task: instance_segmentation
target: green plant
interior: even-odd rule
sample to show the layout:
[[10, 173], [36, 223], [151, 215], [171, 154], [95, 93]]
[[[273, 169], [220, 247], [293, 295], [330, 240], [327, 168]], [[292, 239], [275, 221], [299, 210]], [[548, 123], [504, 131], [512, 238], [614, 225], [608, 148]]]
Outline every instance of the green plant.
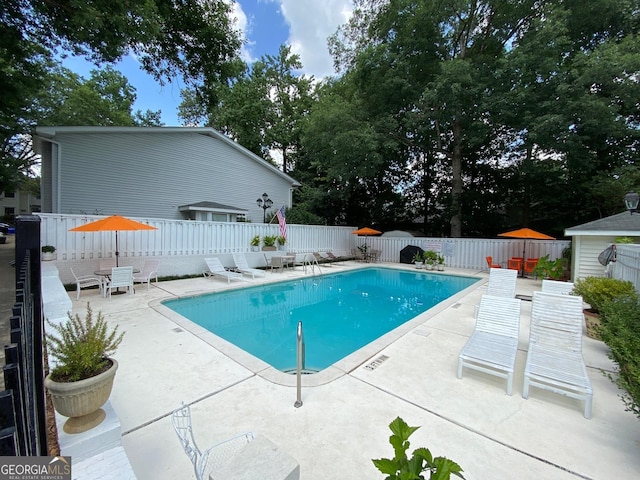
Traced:
[[364, 244], [357, 247], [359, 251], [366, 254], [367, 250], [367, 246], [368, 245]]
[[626, 390], [625, 394], [620, 395], [626, 409], [640, 418], [640, 306], [637, 298], [624, 296], [605, 303], [601, 310], [602, 323], [600, 334], [602, 339], [610, 349], [607, 356], [618, 365], [618, 377], [607, 376], [622, 389]]
[[268, 235], [263, 237], [263, 242], [264, 246], [269, 247], [274, 247], [277, 239], [277, 236], [272, 236]]
[[386, 480], [408, 480], [425, 479], [422, 472], [429, 472], [429, 479], [447, 480], [453, 474], [463, 479], [462, 468], [456, 463], [444, 457], [438, 457], [434, 458], [429, 450], [425, 448], [419, 448], [414, 451], [411, 458], [407, 458], [407, 451], [410, 445], [409, 438], [419, 427], [410, 427], [402, 418], [398, 417], [388, 425], [393, 434], [388, 439], [394, 450], [394, 455], [392, 459], [385, 458], [372, 460], [378, 470], [387, 475]]
[[260, 245], [260, 236], [258, 235], [256, 235], [251, 239], [250, 244], [252, 246], [256, 246], [256, 247]]
[[444, 265], [445, 261], [445, 257], [442, 255], [438, 254], [436, 259], [436, 263], [440, 265]]
[[535, 277], [552, 279], [555, 280], [559, 280], [563, 278], [564, 264], [564, 258], [559, 258], [553, 261], [549, 259], [549, 255], [545, 255], [539, 259], [532, 273]]
[[629, 237], [618, 237], [615, 239], [615, 243], [618, 244], [633, 244], [633, 238]]
[[53, 246], [49, 245], [45, 245], [41, 247], [41, 251], [44, 253], [54, 253], [56, 250], [57, 249]]
[[428, 250], [423, 253], [423, 257], [425, 262], [425, 264], [431, 265], [435, 265], [437, 263], [438, 253], [432, 250]]
[[287, 241], [285, 237], [283, 236], [279, 236], [278, 235], [277, 240], [278, 245], [283, 246], [285, 245]]
[[68, 312], [68, 321], [61, 324], [54, 324], [48, 321], [56, 334], [46, 334], [46, 343], [49, 354], [55, 356], [58, 363], [51, 373], [51, 379], [57, 382], [73, 382], [94, 376], [108, 369], [112, 365], [107, 357], [113, 354], [122, 341], [124, 331], [118, 335], [117, 326], [110, 331], [102, 313], [98, 312], [97, 319], [93, 319], [93, 312], [88, 302], [85, 319], [81, 319], [77, 313], [74, 317]]
[[423, 259], [422, 252], [418, 251], [413, 255], [412, 262], [417, 263], [422, 263], [423, 261]]
[[637, 299], [637, 294], [633, 285], [630, 281], [625, 281], [607, 277], [597, 277], [593, 276], [582, 279], [578, 279], [575, 283], [572, 293], [582, 297], [584, 302], [588, 303], [595, 313], [599, 313], [606, 303], [620, 297], [629, 297], [633, 299]]

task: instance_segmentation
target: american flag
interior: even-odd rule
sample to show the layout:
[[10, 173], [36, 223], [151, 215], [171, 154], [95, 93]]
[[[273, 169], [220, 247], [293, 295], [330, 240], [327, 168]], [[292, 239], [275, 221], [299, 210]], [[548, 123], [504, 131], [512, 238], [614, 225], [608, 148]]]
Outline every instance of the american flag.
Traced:
[[284, 205], [277, 211], [276, 216], [277, 216], [280, 228], [280, 235], [286, 239], [287, 235], [287, 228], [285, 214], [285, 207]]

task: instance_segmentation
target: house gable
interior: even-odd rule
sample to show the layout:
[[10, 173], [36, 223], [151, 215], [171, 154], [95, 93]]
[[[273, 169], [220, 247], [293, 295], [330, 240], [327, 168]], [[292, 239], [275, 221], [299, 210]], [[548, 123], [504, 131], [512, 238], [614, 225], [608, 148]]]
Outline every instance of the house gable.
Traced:
[[205, 201], [228, 205], [246, 211], [249, 220], [260, 221], [263, 213], [254, 200], [264, 192], [268, 192], [275, 205], [291, 206], [291, 191], [298, 183], [272, 165], [210, 128], [189, 128], [169, 127], [147, 128], [123, 127], [39, 127], [35, 132], [43, 156], [43, 211], [55, 213], [114, 214], [178, 219], [185, 218], [179, 207]]

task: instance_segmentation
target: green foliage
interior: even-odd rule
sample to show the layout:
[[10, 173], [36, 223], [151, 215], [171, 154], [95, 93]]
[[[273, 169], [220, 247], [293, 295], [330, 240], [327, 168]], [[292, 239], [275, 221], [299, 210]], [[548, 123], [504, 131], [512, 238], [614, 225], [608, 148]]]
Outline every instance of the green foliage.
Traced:
[[607, 355], [619, 366], [618, 377], [614, 380], [620, 388], [626, 390], [626, 394], [621, 396], [627, 410], [632, 412], [640, 419], [640, 306], [637, 298], [623, 296], [606, 303], [600, 313], [602, 326], [600, 333], [602, 340], [611, 348]]
[[54, 253], [56, 250], [57, 249], [53, 246], [49, 245], [44, 245], [41, 247], [41, 251], [44, 253]]
[[422, 472], [429, 472], [429, 480], [449, 480], [451, 474], [463, 479], [462, 468], [454, 462], [444, 457], [438, 457], [434, 458], [429, 450], [425, 448], [419, 448], [414, 451], [410, 459], [406, 454], [410, 446], [409, 437], [420, 427], [410, 427], [402, 418], [398, 417], [388, 425], [392, 433], [389, 439], [394, 451], [394, 457], [371, 460], [380, 472], [387, 475], [386, 480], [422, 480], [426, 479]]
[[263, 242], [264, 246], [271, 247], [275, 246], [277, 240], [277, 236], [273, 235], [274, 236], [268, 235], [267, 235], [263, 237]]
[[565, 260], [563, 258], [559, 258], [552, 261], [549, 259], [549, 255], [545, 255], [539, 259], [532, 273], [536, 277], [547, 279], [559, 280], [563, 278], [564, 264]]
[[68, 313], [68, 321], [62, 324], [55, 324], [48, 322], [55, 332], [46, 336], [46, 343], [49, 353], [57, 358], [58, 364], [51, 373], [51, 377], [54, 381], [63, 382], [77, 381], [97, 375], [108, 368], [110, 363], [107, 357], [113, 354], [122, 341], [124, 332], [118, 334], [118, 326], [110, 330], [100, 311], [95, 320], [89, 303], [87, 303], [87, 313], [83, 320], [77, 313], [74, 317]]
[[625, 281], [607, 277], [588, 277], [576, 280], [572, 294], [582, 297], [584, 302], [588, 303], [593, 311], [600, 312], [607, 303], [619, 297], [627, 297], [633, 299], [637, 299], [637, 294], [633, 285], [630, 281]]
[[615, 239], [615, 243], [618, 244], [633, 244], [634, 242], [632, 237], [618, 237]]
[[423, 252], [423, 257], [425, 264], [430, 265], [434, 265], [439, 262], [438, 261], [438, 257], [439, 257], [438, 253], [432, 250], [428, 250]]
[[260, 236], [258, 235], [256, 235], [251, 239], [250, 244], [252, 246], [259, 246], [260, 244]]
[[283, 236], [278, 236], [276, 240], [278, 244], [278, 245], [283, 246], [285, 245], [287, 241], [285, 237]]
[[420, 251], [416, 251], [414, 255], [412, 261], [415, 263], [423, 263], [424, 260], [421, 252]]

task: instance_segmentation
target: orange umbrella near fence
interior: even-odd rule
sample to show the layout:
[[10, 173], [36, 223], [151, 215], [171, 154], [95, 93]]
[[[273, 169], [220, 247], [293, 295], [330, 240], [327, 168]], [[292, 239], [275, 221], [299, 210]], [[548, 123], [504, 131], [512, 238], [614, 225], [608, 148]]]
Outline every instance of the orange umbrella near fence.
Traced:
[[[372, 236], [381, 234], [382, 232], [368, 227], [364, 227], [351, 232], [351, 233], [355, 235], [364, 236]], [[365, 237], [365, 244], [364, 249], [366, 253], [367, 248], [366, 239]]]
[[522, 264], [523, 268], [526, 260], [526, 240], [555, 240], [555, 238], [528, 228], [522, 228], [520, 229], [499, 234], [498, 236], [523, 239], [523, 253]]
[[69, 231], [82, 232], [115, 231], [116, 235], [116, 246], [115, 250], [116, 262], [117, 267], [119, 254], [118, 245], [118, 231], [125, 231], [152, 230], [157, 230], [157, 228], [144, 223], [138, 222], [118, 215], [114, 215], [70, 229]]

